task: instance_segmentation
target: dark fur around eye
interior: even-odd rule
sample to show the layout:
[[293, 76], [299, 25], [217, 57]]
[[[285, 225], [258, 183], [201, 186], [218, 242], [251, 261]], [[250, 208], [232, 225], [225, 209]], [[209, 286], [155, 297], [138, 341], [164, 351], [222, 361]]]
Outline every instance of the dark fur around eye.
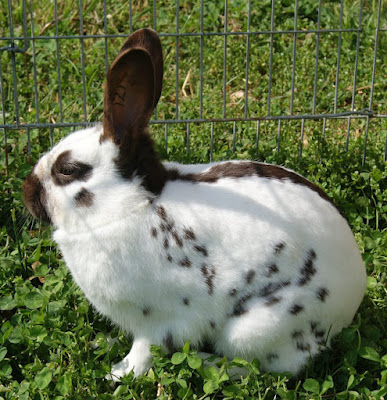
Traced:
[[75, 181], [87, 181], [90, 177], [92, 173], [92, 167], [88, 164], [80, 162], [75, 161], [71, 161], [71, 151], [65, 151], [59, 155], [52, 167], [51, 171], [51, 175], [55, 184], [58, 186], [64, 186], [70, 184]]

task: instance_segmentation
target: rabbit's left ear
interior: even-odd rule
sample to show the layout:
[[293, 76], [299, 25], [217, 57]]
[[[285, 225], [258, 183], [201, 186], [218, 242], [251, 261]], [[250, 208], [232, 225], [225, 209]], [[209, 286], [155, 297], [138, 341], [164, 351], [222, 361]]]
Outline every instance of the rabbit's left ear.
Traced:
[[163, 77], [163, 60], [160, 40], [156, 32], [150, 29], [142, 29], [133, 33], [127, 40], [110, 67], [107, 76], [104, 98], [104, 116], [103, 121], [104, 137], [112, 140], [119, 145], [125, 135], [133, 136], [143, 132], [160, 97]]

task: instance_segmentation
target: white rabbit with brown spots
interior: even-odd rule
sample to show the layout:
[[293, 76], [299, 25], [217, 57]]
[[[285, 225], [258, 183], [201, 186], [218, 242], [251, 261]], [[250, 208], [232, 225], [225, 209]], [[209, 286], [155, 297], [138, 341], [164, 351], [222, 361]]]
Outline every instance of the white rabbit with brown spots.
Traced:
[[134, 337], [131, 352], [111, 370], [115, 380], [133, 370], [136, 375], [143, 374], [151, 365], [150, 345], [160, 345], [171, 352], [188, 340], [199, 349], [204, 342], [210, 343], [216, 354], [247, 359], [259, 358], [265, 370], [298, 372], [310, 358], [328, 345], [332, 337], [351, 322], [362, 299], [366, 285], [365, 269], [357, 245], [346, 220], [322, 190], [296, 173], [277, 166], [253, 162], [233, 161], [201, 165], [184, 165], [160, 162], [146, 127], [162, 92], [163, 62], [160, 40], [154, 31], [144, 28], [130, 36], [109, 69], [105, 88], [103, 125], [72, 133], [41, 158], [24, 184], [25, 203], [33, 215], [54, 225], [54, 237], [75, 280], [96, 310]]

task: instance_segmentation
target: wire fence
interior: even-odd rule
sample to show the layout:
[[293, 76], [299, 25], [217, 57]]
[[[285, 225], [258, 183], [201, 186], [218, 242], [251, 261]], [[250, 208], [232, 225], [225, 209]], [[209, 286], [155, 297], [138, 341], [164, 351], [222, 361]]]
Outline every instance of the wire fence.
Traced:
[[[170, 126], [181, 125], [188, 152], [191, 127], [196, 123], [210, 128], [211, 161], [215, 126], [219, 123], [230, 125], [235, 147], [237, 123], [252, 122], [258, 147], [261, 124], [272, 120], [277, 126], [277, 147], [278, 151], [284, 121], [300, 121], [301, 147], [306, 120], [322, 121], [322, 134], [324, 138], [327, 121], [340, 119], [346, 122], [346, 146], [347, 150], [354, 119], [365, 121], [362, 162], [365, 160], [369, 133], [372, 129], [379, 130], [381, 125], [371, 123], [378, 120], [384, 127], [387, 112], [384, 97], [386, 86], [386, 34], [385, 3], [381, 0], [374, 1], [371, 5], [362, 0], [356, 2], [297, 0], [293, 2], [275, 0], [261, 1], [177, 1], [172, 5], [154, 0], [139, 3], [131, 0], [123, 5], [120, 17], [114, 14], [115, 3], [107, 0], [100, 2], [79, 0], [76, 6], [64, 6], [56, 0], [44, 12], [38, 9], [44, 5], [25, 0], [18, 2], [2, 1], [5, 11], [1, 21], [0, 52], [0, 88], [1, 94], [0, 127], [3, 133], [5, 153], [10, 132], [26, 133], [28, 152], [31, 148], [30, 135], [32, 130], [46, 130], [54, 142], [53, 130], [78, 128], [100, 120], [102, 99], [94, 96], [96, 81], [100, 84], [112, 58], [129, 32], [147, 25], [157, 30], [167, 51], [165, 85], [169, 85], [150, 123], [163, 126], [167, 149]], [[69, 64], [76, 64], [76, 89], [80, 99], [67, 101], [74, 93], [69, 93], [68, 82], [74, 77], [66, 71]], [[90, 60], [96, 47], [102, 59], [102, 67], [91, 68]], [[324, 87], [321, 65], [328, 62], [330, 66], [330, 82]], [[285, 87], [279, 90], [279, 76], [288, 78]], [[309, 81], [307, 93], [299, 93], [303, 81]], [[333, 20], [327, 9], [336, 9], [337, 19]], [[281, 55], [289, 60], [287, 67], [281, 66]], [[384, 146], [384, 162], [387, 157], [387, 136]], [[237, 59], [235, 48], [240, 61], [235, 68], [233, 61]], [[214, 88], [213, 80], [217, 82], [216, 94], [210, 91]], [[265, 61], [257, 67], [258, 56]], [[211, 60], [212, 53], [222, 55]], [[73, 53], [65, 46], [72, 44]], [[8, 159], [6, 154], [5, 165], [8, 171]], [[189, 49], [189, 58], [183, 51]], [[168, 18], [164, 13], [168, 6]], [[261, 15], [261, 9], [268, 13]], [[125, 11], [124, 23], [121, 17]], [[47, 60], [47, 66], [40, 67]]]

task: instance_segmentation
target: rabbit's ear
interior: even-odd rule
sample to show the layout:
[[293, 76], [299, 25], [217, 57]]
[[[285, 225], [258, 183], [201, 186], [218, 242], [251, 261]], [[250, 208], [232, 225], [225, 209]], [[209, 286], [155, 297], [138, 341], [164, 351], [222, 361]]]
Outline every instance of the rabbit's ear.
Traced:
[[119, 145], [125, 134], [133, 135], [137, 132], [141, 133], [148, 123], [152, 113], [160, 97], [161, 93], [163, 74], [163, 60], [160, 40], [156, 32], [150, 29], [141, 29], [132, 34], [128, 39], [111, 65], [107, 75], [104, 97], [104, 117], [103, 121], [104, 137], [111, 139]]

